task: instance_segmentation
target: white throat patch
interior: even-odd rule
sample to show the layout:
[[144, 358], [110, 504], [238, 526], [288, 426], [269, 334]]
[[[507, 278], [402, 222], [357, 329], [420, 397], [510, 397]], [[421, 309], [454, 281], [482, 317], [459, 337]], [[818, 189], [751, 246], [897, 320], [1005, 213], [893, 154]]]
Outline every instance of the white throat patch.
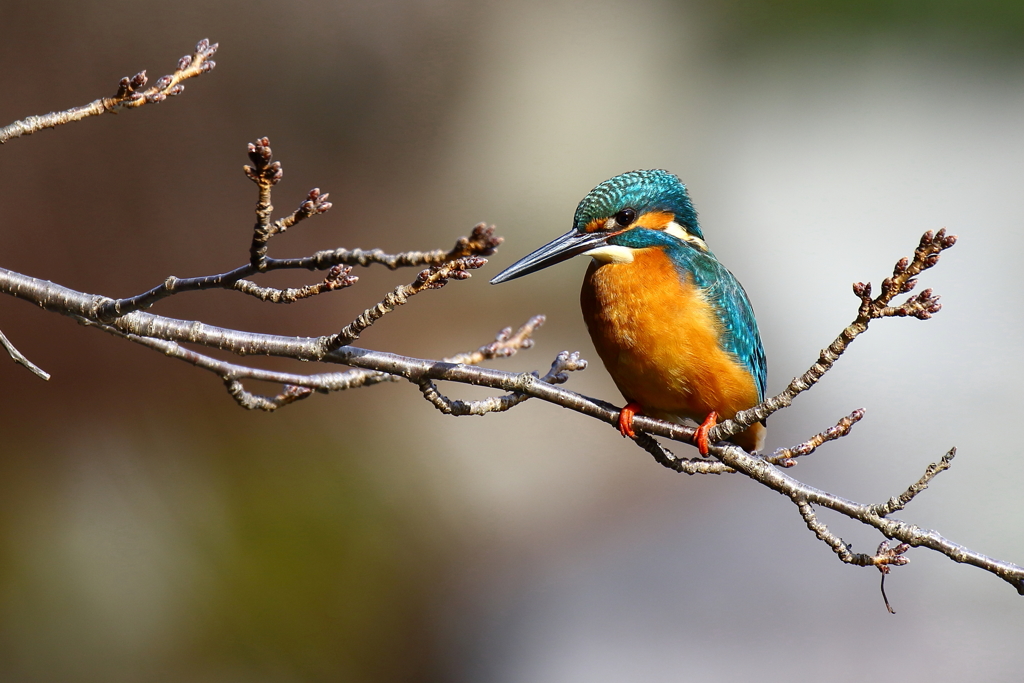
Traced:
[[583, 253], [589, 255], [596, 261], [600, 263], [630, 263], [634, 261], [633, 249], [628, 247], [616, 245], [603, 245]]

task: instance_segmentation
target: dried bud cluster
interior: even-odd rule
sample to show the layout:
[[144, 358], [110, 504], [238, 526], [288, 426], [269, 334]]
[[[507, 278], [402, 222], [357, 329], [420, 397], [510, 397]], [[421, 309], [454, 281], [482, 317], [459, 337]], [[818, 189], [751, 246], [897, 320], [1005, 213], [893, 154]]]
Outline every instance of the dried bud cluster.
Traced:
[[503, 242], [503, 238], [494, 234], [495, 227], [481, 223], [475, 226], [470, 236], [460, 238], [453, 249], [445, 256], [446, 260], [452, 260], [467, 256], [489, 256], [494, 254], [498, 246]]
[[412, 286], [416, 290], [439, 289], [446, 285], [450, 279], [463, 280], [471, 277], [470, 270], [478, 269], [487, 263], [487, 259], [477, 256], [467, 256], [441, 265], [425, 269], [419, 273]]
[[248, 143], [248, 156], [254, 166], [243, 166], [246, 175], [257, 184], [269, 186], [273, 185], [280, 181], [283, 176], [283, 170], [280, 162], [272, 161], [272, 152], [268, 137], [262, 137], [254, 143]]
[[942, 251], [955, 245], [957, 239], [956, 235], [947, 235], [943, 228], [936, 233], [929, 231], [923, 235], [912, 260], [906, 257], [901, 258], [895, 265], [892, 276], [884, 279], [882, 283], [882, 293], [873, 300], [871, 283], [858, 282], [853, 284], [853, 293], [862, 300], [859, 315], [864, 320], [886, 317], [915, 317], [924, 321], [941, 310], [940, 297], [930, 289], [925, 290], [896, 306], [888, 306], [889, 302], [899, 294], [911, 292], [917, 285], [916, 275], [936, 265]]
[[568, 381], [568, 375], [567, 373], [586, 369], [588, 364], [586, 360], [581, 358], [579, 352], [562, 351], [556, 357], [552, 364], [550, 371], [541, 379], [551, 384], [560, 384]]
[[352, 270], [351, 266], [336, 265], [329, 269], [328, 273], [324, 281], [324, 289], [329, 290], [333, 290], [348, 287], [354, 285], [358, 280], [358, 276], [351, 275]]
[[312, 188], [308, 194], [306, 199], [300, 204], [298, 212], [305, 217], [324, 213], [332, 208], [332, 204], [328, 201], [329, 193], [321, 193], [320, 188]]
[[504, 358], [511, 357], [519, 350], [532, 348], [534, 341], [530, 336], [536, 327], [544, 323], [544, 316], [536, 316], [528, 324], [515, 333], [511, 327], [503, 328], [496, 336], [495, 341], [481, 348], [481, 353], [487, 358]]
[[879, 570], [884, 574], [888, 574], [890, 565], [901, 566], [908, 564], [910, 560], [903, 555], [912, 547], [904, 542], [892, 547], [887, 539], [878, 546], [875, 556], [875, 563]]

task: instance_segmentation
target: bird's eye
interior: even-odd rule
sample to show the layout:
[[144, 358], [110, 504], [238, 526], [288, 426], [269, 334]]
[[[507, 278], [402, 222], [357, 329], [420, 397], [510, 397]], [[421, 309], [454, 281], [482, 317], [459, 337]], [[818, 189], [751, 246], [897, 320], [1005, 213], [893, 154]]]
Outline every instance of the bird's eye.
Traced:
[[617, 224], [622, 227], [626, 227], [630, 225], [635, 221], [637, 216], [635, 210], [631, 208], [627, 208], [618, 212], [614, 217]]

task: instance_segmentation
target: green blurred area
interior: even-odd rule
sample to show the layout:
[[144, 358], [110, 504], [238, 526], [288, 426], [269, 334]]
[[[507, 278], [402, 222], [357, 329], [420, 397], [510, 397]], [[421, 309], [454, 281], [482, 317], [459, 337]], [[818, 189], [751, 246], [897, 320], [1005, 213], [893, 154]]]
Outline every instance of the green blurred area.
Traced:
[[968, 51], [996, 52], [1017, 51], [1024, 48], [1024, 3], [1013, 0], [725, 0], [704, 8], [720, 35], [724, 47], [749, 53], [770, 48], [772, 43], [804, 38], [819, 40], [839, 38], [846, 43], [872, 37], [934, 42], [935, 47], [957, 53]]
[[5, 680], [46, 681], [218, 680], [387, 681], [422, 680], [434, 667], [430, 640], [422, 636], [434, 598], [433, 588], [451, 545], [432, 531], [433, 505], [427, 491], [397, 494], [373, 464], [318, 428], [319, 421], [297, 413], [291, 424], [242, 425], [229, 418], [204, 432], [192, 421], [185, 439], [153, 424], [119, 437], [99, 435], [57, 449], [9, 442], [0, 474], [6, 494], [0, 505], [0, 676]]

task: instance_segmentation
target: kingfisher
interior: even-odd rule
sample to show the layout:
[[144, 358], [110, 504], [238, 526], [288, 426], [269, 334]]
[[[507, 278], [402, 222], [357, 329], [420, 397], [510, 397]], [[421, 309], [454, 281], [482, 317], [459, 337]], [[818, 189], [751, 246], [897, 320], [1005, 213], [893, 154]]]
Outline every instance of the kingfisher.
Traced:
[[[617, 425], [622, 436], [634, 438], [633, 418], [638, 413], [679, 423], [689, 419], [698, 424], [695, 441], [701, 455], [709, 453], [708, 434], [720, 418], [726, 419], [763, 401], [766, 389], [767, 363], [753, 309], [743, 287], [708, 248], [686, 187], [676, 175], [664, 170], [633, 170], [597, 184], [578, 205], [571, 230], [513, 264], [491, 280], [492, 285], [508, 281], [580, 255], [592, 257], [580, 294], [582, 313], [599, 356], [627, 403], [620, 413]], [[756, 423], [730, 440], [751, 453], [763, 448], [766, 431], [764, 423]]]

